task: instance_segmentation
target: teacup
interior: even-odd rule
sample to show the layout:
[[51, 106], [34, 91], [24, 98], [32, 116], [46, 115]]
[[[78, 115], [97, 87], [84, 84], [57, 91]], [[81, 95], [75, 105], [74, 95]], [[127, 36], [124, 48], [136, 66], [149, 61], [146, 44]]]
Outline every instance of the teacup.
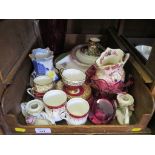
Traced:
[[45, 94], [43, 97], [43, 101], [45, 104], [45, 109], [46, 113], [50, 115], [55, 122], [60, 121], [62, 120], [60, 116], [59, 117], [59, 113], [65, 110], [65, 105], [67, 100], [67, 96], [65, 92], [61, 90], [51, 90], [46, 93]]
[[43, 75], [41, 76], [37, 76], [39, 77], [34, 78], [33, 83], [34, 81], [34, 85], [36, 92], [40, 93], [44, 93], [49, 90], [52, 89], [54, 84], [53, 85], [52, 78], [48, 77], [50, 76]]
[[81, 98], [72, 98], [74, 99], [70, 99], [67, 103], [66, 106], [66, 110], [60, 114], [60, 116], [61, 118], [66, 120], [67, 124], [72, 125], [81, 125], [86, 123], [88, 115], [89, 109], [90, 109], [89, 104], [87, 101]]
[[31, 88], [27, 88], [27, 93], [33, 97], [34, 98], [38, 99], [42, 99], [45, 93], [38, 93], [35, 88], [35, 87]]
[[60, 71], [61, 73], [62, 79], [65, 85], [70, 86], [74, 86], [72, 87], [77, 86], [82, 86], [85, 81], [86, 77], [85, 73], [82, 72], [82, 71], [75, 69], [64, 69], [66, 70], [61, 69]]
[[32, 97], [41, 99], [45, 93], [53, 88], [54, 84], [52, 81], [52, 78], [49, 77], [45, 75], [41, 75], [43, 76], [39, 76], [35, 78], [34, 77], [33, 83], [34, 87], [30, 88], [27, 89], [27, 93], [32, 96]]

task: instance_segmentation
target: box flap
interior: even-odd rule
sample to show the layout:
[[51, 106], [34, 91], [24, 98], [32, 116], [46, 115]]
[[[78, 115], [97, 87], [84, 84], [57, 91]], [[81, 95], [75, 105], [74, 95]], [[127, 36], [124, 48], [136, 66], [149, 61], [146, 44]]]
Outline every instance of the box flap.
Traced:
[[21, 64], [28, 54], [29, 53], [32, 46], [35, 42], [37, 38], [36, 39], [36, 35], [34, 31], [34, 20], [4, 20], [0, 21], [0, 45], [1, 49], [0, 60], [0, 79], [4, 85], [10, 83]]
[[[24, 92], [25, 94], [25, 89], [28, 84], [30, 73], [32, 68], [30, 59], [27, 58], [22, 64], [16, 74], [13, 80], [13, 83], [9, 85], [3, 94], [1, 102], [1, 106], [3, 114], [6, 114], [10, 112], [15, 113], [14, 111], [20, 111], [20, 103], [22, 99]], [[16, 105], [18, 102], [19, 106], [17, 107]]]

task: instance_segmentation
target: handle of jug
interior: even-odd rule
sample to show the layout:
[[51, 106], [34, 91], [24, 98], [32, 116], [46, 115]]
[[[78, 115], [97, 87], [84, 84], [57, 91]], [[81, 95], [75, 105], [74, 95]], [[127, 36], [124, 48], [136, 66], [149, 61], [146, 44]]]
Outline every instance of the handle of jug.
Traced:
[[130, 56], [130, 54], [129, 53], [126, 53], [125, 57], [123, 61], [123, 67], [129, 58]]

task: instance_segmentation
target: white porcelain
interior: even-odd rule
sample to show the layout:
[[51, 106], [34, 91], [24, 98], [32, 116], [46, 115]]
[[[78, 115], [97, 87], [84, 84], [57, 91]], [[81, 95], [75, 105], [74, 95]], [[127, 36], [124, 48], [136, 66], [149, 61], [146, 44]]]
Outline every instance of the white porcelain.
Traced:
[[35, 116], [29, 115], [28, 115], [25, 117], [26, 121], [27, 124], [38, 125], [46, 125], [55, 124], [55, 119], [54, 121], [53, 116], [52, 118], [50, 114], [43, 111], [39, 113]]
[[49, 120], [43, 119], [36, 119], [34, 123], [34, 125], [51, 125], [52, 124]]
[[84, 64], [91, 65], [95, 63], [95, 62], [98, 58], [98, 56], [94, 56], [85, 54], [86, 53], [81, 52], [80, 48], [79, 50], [76, 51], [76, 56], [80, 62], [82, 62]]
[[64, 112], [65, 110], [65, 105], [62, 106], [58, 108], [53, 108], [51, 109], [45, 106], [45, 111], [49, 116], [49, 118], [55, 122], [58, 122], [62, 120], [61, 115], [60, 117], [60, 113]]
[[53, 88], [53, 82], [52, 81], [53, 79], [48, 76], [44, 75], [40, 76], [39, 76], [35, 78], [34, 78], [33, 82], [34, 82], [35, 91], [39, 93], [43, 93]]
[[79, 86], [83, 85], [83, 84], [85, 81], [86, 77], [85, 73], [82, 72], [82, 71], [75, 69], [66, 69], [62, 71], [61, 76], [62, 74], [62, 79], [65, 84], [71, 86]]
[[[47, 123], [50, 124], [55, 124], [55, 122], [53, 118], [52, 116], [51, 118], [51, 115], [45, 112], [44, 111], [44, 105], [42, 101], [41, 106], [39, 105], [40, 108], [37, 109], [39, 110], [35, 109], [36, 110], [32, 112], [32, 110], [28, 110], [31, 108], [27, 105], [27, 102], [23, 102], [22, 101], [21, 106], [22, 113], [25, 118], [25, 120], [27, 124], [38, 125], [46, 125]], [[32, 99], [31, 104], [32, 102], [34, 103], [34, 100], [33, 100]], [[43, 104], [43, 108], [42, 110], [42, 106]], [[35, 101], [37, 101], [36, 99]]]
[[43, 111], [44, 107], [44, 105], [42, 101], [38, 99], [33, 99], [35, 100], [32, 100], [28, 102], [27, 103], [25, 109], [26, 107], [26, 111], [29, 115], [36, 116]]
[[101, 41], [100, 40], [100, 39], [95, 37], [91, 37], [89, 40], [96, 43]]
[[46, 93], [45, 94], [43, 97], [43, 103], [44, 101], [46, 108], [45, 106], [45, 111], [49, 114], [54, 118], [55, 122], [60, 121], [62, 120], [59, 115], [60, 112], [64, 111], [66, 102], [67, 100], [67, 96], [65, 92], [61, 90], [51, 90]]
[[99, 58], [98, 60], [97, 58], [96, 64], [100, 67], [106, 66], [109, 65], [113, 65], [119, 63], [123, 61], [124, 53], [121, 49], [115, 49], [107, 48], [101, 55]]
[[34, 68], [34, 70], [37, 76], [42, 75], [47, 75], [51, 77], [53, 81], [56, 81], [58, 78], [57, 74], [55, 72], [53, 64], [53, 60], [54, 54], [53, 56], [53, 51], [49, 51], [51, 50], [48, 48], [44, 49], [41, 48], [35, 49], [31, 52], [33, 53], [28, 56], [31, 58]]
[[36, 91], [36, 88], [34, 87], [30, 88], [27, 88], [27, 93], [34, 98], [38, 99], [42, 99], [44, 94], [45, 94], [45, 92], [41, 93]]
[[139, 45], [135, 47], [140, 53], [142, 55], [148, 60], [149, 57], [151, 52], [152, 48], [151, 46], [143, 45]]
[[131, 110], [130, 112], [129, 106], [132, 106], [134, 103], [134, 99], [130, 94], [124, 93], [126, 94], [118, 94], [117, 97], [118, 107], [116, 111], [116, 117], [120, 125], [121, 124], [128, 124], [130, 123], [130, 119], [132, 112]]
[[129, 58], [130, 54], [129, 53], [125, 54], [124, 53], [122, 50], [118, 49], [113, 49], [107, 48], [96, 61], [96, 66], [97, 70], [96, 71], [96, 79], [100, 79], [104, 80], [108, 83], [110, 84], [114, 84], [120, 81], [124, 82], [125, 78], [125, 72], [123, 68], [124, 64], [126, 63]]
[[132, 95], [131, 97], [131, 95], [127, 93], [123, 94], [121, 94], [121, 93], [117, 95], [117, 100], [119, 104], [119, 106], [123, 107], [132, 105], [134, 103], [134, 99]]
[[48, 76], [44, 75], [40, 76], [39, 76], [34, 79], [34, 83], [38, 85], [47, 85], [51, 83], [52, 83], [52, 79]]
[[37, 59], [41, 59], [46, 58], [53, 54], [53, 51], [49, 51], [51, 50], [48, 48], [44, 49], [40, 48], [36, 48], [38, 49], [33, 49], [32, 52], [33, 56]]
[[34, 91], [34, 87], [32, 88], [27, 88], [27, 90], [26, 90], [28, 94], [34, 98], [35, 98]]
[[67, 124], [72, 125], [81, 125], [86, 123], [88, 115], [89, 110], [90, 106], [89, 108], [89, 103], [85, 100], [81, 98], [75, 98], [71, 99], [67, 102], [66, 106], [66, 110], [65, 111], [60, 113], [61, 118], [66, 120]]

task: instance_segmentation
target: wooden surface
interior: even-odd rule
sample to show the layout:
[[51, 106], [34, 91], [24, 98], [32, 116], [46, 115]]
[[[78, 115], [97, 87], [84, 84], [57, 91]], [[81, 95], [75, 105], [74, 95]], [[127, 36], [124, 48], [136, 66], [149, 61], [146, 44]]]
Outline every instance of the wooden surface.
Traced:
[[[148, 134], [151, 132], [147, 129], [145, 130], [146, 127], [149, 121], [150, 120], [154, 110], [154, 101], [149, 90], [148, 89], [145, 85], [143, 80], [141, 78], [140, 74], [135, 70], [134, 69], [134, 65], [129, 68], [134, 71], [132, 73], [135, 79], [135, 86], [133, 86], [137, 88], [132, 90], [131, 93], [134, 97], [136, 102], [135, 111], [135, 121], [133, 124], [129, 125], [120, 125], [116, 124], [104, 125], [94, 125], [92, 124], [79, 126], [63, 125], [65, 124], [60, 125], [44, 126], [38, 126], [36, 127], [41, 128], [46, 127], [51, 129], [52, 130], [52, 134], [144, 134]], [[23, 98], [24, 92], [26, 91], [26, 87], [29, 80], [29, 75], [31, 68], [31, 64], [27, 61], [25, 61], [21, 67], [19, 64], [17, 68], [16, 66], [16, 70], [14, 73], [13, 78], [14, 76], [12, 83], [5, 92], [3, 97], [1, 106], [4, 117], [0, 118], [1, 123], [5, 125], [4, 129], [6, 130], [6, 133], [9, 133], [9, 129], [5, 123], [7, 123], [11, 129], [11, 133], [16, 134], [35, 134], [35, 130], [36, 126], [28, 126], [20, 123], [18, 119], [18, 116], [20, 112], [20, 104]], [[111, 33], [112, 40], [110, 39], [108, 44], [112, 43], [110, 47], [117, 47], [125, 49], [123, 44], [121, 42], [116, 36]], [[4, 69], [2, 70], [3, 76], [1, 73], [1, 78], [6, 78], [8, 74], [12, 68], [8, 71], [4, 71]], [[21, 128], [25, 129], [25, 132], [15, 132], [15, 128]], [[140, 129], [145, 129], [144, 130], [137, 132], [133, 132], [132, 130], [136, 128], [137, 129], [142, 128]], [[68, 43], [74, 38], [69, 36], [68, 34], [68, 39], [67, 38], [66, 41], [68, 40]], [[25, 46], [23, 43], [22, 47], [23, 49], [27, 47], [29, 45], [26, 41]], [[79, 41], [82, 41], [83, 37], [80, 38]], [[75, 45], [73, 44], [77, 42], [76, 41], [71, 44], [69, 45]], [[21, 60], [21, 62], [24, 61], [24, 57]], [[18, 55], [15, 59], [19, 59]], [[11, 57], [15, 57], [12, 54]], [[13, 66], [14, 62], [11, 62]], [[86, 40], [86, 35], [85, 38]]]
[[122, 21], [123, 25], [123, 28], [121, 28], [122, 30], [121, 29], [121, 34], [123, 34], [127, 37], [139, 37], [143, 38], [141, 37], [145, 38], [149, 37], [152, 38], [150, 37], [155, 37], [155, 28], [154, 30], [155, 24], [155, 20], [153, 19], [124, 19], [123, 22], [124, 20], [124, 24]]
[[145, 83], [153, 83], [153, 80], [149, 75], [142, 67], [133, 57], [132, 55], [130, 58], [131, 63], [134, 65], [134, 66], [143, 79]]
[[66, 34], [65, 37], [65, 47], [64, 45], [65, 52], [68, 52], [77, 45], [85, 43], [87, 43], [90, 37], [97, 37], [101, 38], [103, 36], [100, 34]]
[[136, 54], [137, 51], [133, 45], [131, 45], [125, 36], [121, 36], [121, 42], [123, 43], [127, 50], [131, 55], [132, 60], [135, 65], [136, 68], [137, 66], [137, 70], [141, 75], [145, 83], [150, 83], [150, 84], [154, 82], [155, 81], [155, 77], [149, 69], [139, 58]]
[[[133, 120], [134, 120], [131, 125], [119, 125], [118, 123], [114, 122], [108, 125], [97, 125], [89, 124], [78, 126], [73, 126], [65, 124], [54, 125], [48, 126], [37, 126], [39, 128], [49, 128], [52, 130], [52, 134], [117, 134], [115, 133], [122, 134], [144, 134], [145, 128], [146, 128], [149, 121], [150, 120], [154, 110], [154, 101], [148, 89], [145, 85], [140, 75], [136, 70], [133, 65], [129, 64], [131, 65], [127, 66], [127, 67], [133, 76], [135, 81], [134, 88], [129, 92], [132, 94], [135, 99], [135, 111], [133, 116]], [[2, 104], [3, 113], [6, 121], [10, 127], [13, 134], [35, 134], [35, 130], [36, 126], [29, 126], [23, 124], [25, 124], [19, 117], [19, 109], [22, 98], [22, 93], [24, 96], [24, 92], [26, 89], [26, 84], [29, 80], [28, 76], [29, 76], [26, 71], [29, 68], [23, 67], [24, 68], [18, 72], [20, 72], [16, 79], [15, 80], [15, 84], [13, 84], [8, 88], [7, 92], [4, 96]], [[16, 132], [15, 129], [16, 128], [24, 129], [25, 131], [21, 133]], [[20, 92], [15, 94], [16, 87], [18, 89], [22, 88]], [[143, 129], [135, 133], [133, 130], [140, 130], [138, 129]], [[12, 102], [10, 104], [10, 98], [12, 98]], [[119, 44], [116, 43], [119, 48]]]
[[[114, 124], [104, 125], [97, 125], [89, 124], [77, 126], [70, 125], [64, 124], [43, 126], [37, 125], [39, 126], [27, 125], [22, 125], [18, 123], [16, 118], [12, 115], [6, 115], [5, 118], [10, 127], [12, 134], [38, 134], [35, 132], [35, 128], [50, 128], [51, 130], [51, 134], [90, 134], [88, 135], [93, 134], [151, 134], [151, 132], [149, 129], [145, 129], [140, 131], [134, 131], [134, 129], [138, 129], [142, 127], [138, 125], [118, 125]], [[20, 129], [20, 131], [16, 131], [16, 128]]]
[[154, 43], [152, 47], [152, 50], [149, 57], [148, 61], [146, 62], [146, 66], [151, 72], [155, 77], [155, 40]]
[[19, 112], [20, 111], [20, 107], [19, 105], [21, 102], [23, 95], [24, 94], [26, 90], [24, 89], [27, 87], [29, 79], [31, 69], [32, 65], [29, 58], [27, 58], [20, 67], [16, 75], [13, 80], [11, 85], [9, 85], [9, 86], [5, 92], [4, 92], [1, 103], [2, 111], [5, 114], [11, 112], [15, 114]]
[[2, 129], [0, 127], [0, 135], [3, 135], [4, 134]]
[[121, 19], [123, 20], [113, 19], [83, 19], [76, 19], [60, 20], [51, 19], [49, 20], [39, 20], [42, 38], [44, 45], [44, 47], [50, 47], [50, 49], [54, 50], [55, 54], [57, 55], [61, 53], [63, 53], [65, 43], [65, 36], [72, 34], [79, 34], [83, 35], [90, 34], [94, 35], [97, 34], [105, 34], [108, 28], [112, 27], [116, 29], [118, 35], [124, 34], [128, 37], [133, 38], [142, 38], [140, 37], [146, 38], [155, 36], [155, 29], [154, 31], [155, 20], [141, 20], [137, 19], [133, 20], [127, 20]]
[[1, 49], [0, 56], [0, 81], [1, 79], [2, 83], [9, 84], [14, 76], [16, 72], [19, 68], [21, 64], [30, 51], [32, 46], [36, 40], [36, 35], [35, 37], [34, 29], [33, 20], [4, 20], [0, 22], [0, 45]]
[[67, 28], [66, 33], [69, 34], [100, 34], [105, 33], [106, 30], [110, 27], [112, 27], [117, 28], [119, 21], [118, 19], [70, 19], [68, 20], [67, 21]]
[[9, 127], [5, 120], [3, 114], [2, 116], [1, 106], [0, 109], [0, 134], [11, 134], [11, 132]]
[[[154, 100], [153, 96], [152, 96], [150, 91], [145, 85], [141, 76], [136, 69], [132, 64], [128, 63], [126, 67], [126, 73], [127, 71], [133, 76], [134, 80], [134, 87], [131, 88], [130, 93], [132, 93], [135, 101], [135, 111], [136, 119], [140, 121], [141, 121], [142, 118], [144, 113], [151, 114], [147, 116], [146, 116], [147, 121], [145, 122], [142, 123], [145, 124], [146, 127], [149, 122], [153, 114], [155, 109], [154, 104]], [[145, 117], [144, 120], [145, 121]]]
[[6, 87], [6, 85], [1, 83], [0, 81], [0, 100], [1, 102], [1, 98]]
[[135, 46], [140, 45], [145, 45], [152, 46], [154, 42], [155, 38], [155, 37], [153, 38], [151, 37], [150, 39], [148, 36], [144, 38], [133, 37], [135, 38], [128, 38], [129, 42]]

